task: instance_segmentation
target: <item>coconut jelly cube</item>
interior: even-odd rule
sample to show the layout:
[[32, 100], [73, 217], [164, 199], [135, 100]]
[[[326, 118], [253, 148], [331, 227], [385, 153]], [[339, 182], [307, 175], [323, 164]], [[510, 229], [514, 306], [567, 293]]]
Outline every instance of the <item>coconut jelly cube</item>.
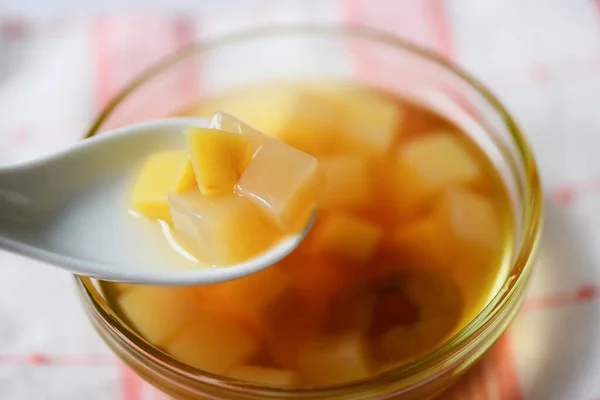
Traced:
[[395, 103], [378, 94], [363, 90], [349, 91], [346, 96], [336, 96], [338, 103], [337, 107], [340, 114], [339, 119], [344, 122], [344, 127], [340, 141], [341, 145], [359, 154], [377, 157], [381, 157], [391, 149], [402, 120], [402, 111]]
[[326, 209], [337, 209], [341, 208], [352, 209], [358, 209], [368, 206], [373, 197], [372, 190], [372, 177], [373, 171], [371, 170], [369, 160], [365, 157], [354, 155], [340, 155], [338, 156], [332, 156], [319, 159], [319, 167], [323, 171], [324, 179], [324, 188], [319, 203], [319, 207]]
[[355, 216], [348, 214], [333, 214], [328, 216], [318, 228], [316, 233], [319, 245], [323, 250], [336, 258], [351, 264], [363, 265], [374, 253], [383, 235], [383, 230], [378, 226], [370, 222]]
[[322, 177], [318, 168], [318, 163], [315, 158], [291, 146], [276, 139], [267, 139], [254, 155], [250, 163], [235, 187], [236, 193], [250, 200], [279, 227], [288, 232], [298, 230], [302, 228], [316, 203], [319, 190], [322, 184]]
[[301, 347], [299, 354], [298, 369], [303, 380], [316, 385], [324, 385], [349, 382], [367, 377], [369, 373], [369, 366], [365, 341], [360, 333], [349, 332], [338, 335], [323, 336], [310, 340]]
[[446, 266], [450, 266], [454, 260], [452, 258], [452, 249], [443, 216], [437, 210], [421, 217], [399, 225], [393, 232], [390, 238], [394, 251], [402, 255], [408, 264], [417, 268], [440, 268]]
[[197, 305], [200, 310], [209, 310], [218, 311], [220, 315], [225, 315], [258, 337], [265, 336], [264, 320], [273, 304], [280, 300], [281, 296], [290, 288], [289, 279], [276, 265], [245, 277], [226, 282], [195, 288]]
[[235, 366], [244, 363], [254, 355], [260, 349], [260, 344], [245, 332], [224, 318], [214, 314], [202, 313], [194, 318], [193, 323], [179, 331], [163, 349], [179, 360], [196, 368], [216, 374], [221, 374], [225, 373]]
[[125, 317], [140, 334], [148, 341], [156, 345], [162, 345], [177, 331], [197, 316], [192, 304], [191, 296], [183, 289], [166, 287], [136, 286], [123, 293], [118, 300], [119, 307]]
[[281, 369], [270, 368], [248, 365], [243, 365], [233, 368], [227, 375], [231, 378], [244, 381], [275, 386], [293, 386], [297, 385], [299, 380], [298, 376], [294, 371]]
[[459, 243], [471, 247], [475, 246], [494, 251], [500, 247], [502, 241], [500, 220], [492, 202], [489, 198], [462, 188], [452, 188], [445, 193], [441, 200], [441, 209], [446, 218], [447, 226], [450, 232]]
[[463, 185], [475, 182], [482, 176], [482, 172], [476, 160], [464, 147], [459, 138], [449, 132], [436, 132], [413, 139], [401, 146], [397, 154], [397, 162], [395, 170], [397, 202], [401, 212], [410, 213], [427, 201], [435, 194], [448, 187], [456, 185]]
[[162, 220], [167, 222], [171, 221], [168, 202], [168, 194], [172, 192], [180, 192], [188, 190], [194, 187], [196, 183], [188, 153], [184, 150], [174, 150], [155, 154], [149, 157], [143, 167], [139, 177], [135, 184], [131, 197], [131, 202], [133, 209], [148, 218]]
[[229, 265], [244, 261], [266, 250], [273, 242], [276, 236], [275, 232], [268, 222], [261, 215], [251, 201], [246, 198], [232, 194], [208, 196], [201, 195], [198, 190], [188, 192], [169, 195], [169, 203], [175, 230], [179, 235], [183, 246], [202, 263], [213, 265]]

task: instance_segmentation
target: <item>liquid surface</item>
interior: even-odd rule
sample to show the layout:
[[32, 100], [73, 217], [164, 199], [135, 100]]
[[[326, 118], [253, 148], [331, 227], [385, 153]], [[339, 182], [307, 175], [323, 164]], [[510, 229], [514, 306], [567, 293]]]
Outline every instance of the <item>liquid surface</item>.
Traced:
[[202, 370], [242, 380], [274, 386], [309, 387], [337, 384], [357, 380], [428, 355], [475, 318], [495, 293], [506, 274], [505, 261], [511, 253], [512, 217], [507, 192], [487, 158], [468, 137], [443, 118], [400, 98], [354, 86], [317, 87], [298, 95], [298, 86], [255, 87], [208, 100], [183, 112], [187, 115], [209, 116], [222, 108], [263, 130], [316, 157], [325, 175], [325, 187], [313, 229], [302, 245], [282, 262], [262, 272], [231, 282], [194, 288], [161, 288], [102, 283], [106, 296], [123, 318], [148, 341], [181, 361]]

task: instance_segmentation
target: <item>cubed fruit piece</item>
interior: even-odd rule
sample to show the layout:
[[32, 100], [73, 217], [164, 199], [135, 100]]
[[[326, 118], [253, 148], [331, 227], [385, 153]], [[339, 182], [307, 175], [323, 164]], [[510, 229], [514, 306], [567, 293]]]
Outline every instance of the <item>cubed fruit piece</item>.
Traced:
[[204, 115], [220, 110], [225, 110], [241, 118], [265, 134], [278, 138], [303, 151], [313, 154], [321, 154], [329, 152], [335, 144], [335, 134], [339, 129], [340, 121], [336, 121], [332, 116], [331, 105], [304, 87], [284, 87], [280, 86], [263, 87], [255, 91], [245, 91], [233, 96], [229, 96], [225, 99], [215, 99], [204, 104], [196, 113]]
[[376, 300], [373, 309], [373, 315], [369, 333], [373, 337], [378, 337], [382, 334], [398, 324], [409, 324], [415, 322], [419, 316], [419, 311], [417, 307], [402, 290], [394, 278], [389, 276], [375, 287], [376, 293]]
[[122, 294], [118, 300], [119, 307], [125, 317], [132, 325], [146, 340], [155, 345], [162, 345], [178, 330], [195, 318], [197, 314], [192, 305], [192, 300], [187, 291], [183, 289], [164, 287], [137, 286]]
[[324, 330], [327, 307], [324, 303], [316, 304], [308, 301], [291, 286], [268, 310], [263, 321], [263, 325], [266, 329], [266, 340], [268, 353], [278, 367], [290, 369], [297, 369], [298, 356], [302, 343], [319, 335]]
[[419, 317], [426, 318], [443, 314], [447, 314], [458, 315], [462, 309], [463, 303], [461, 293], [457, 285], [449, 274], [433, 273], [416, 271], [400, 280], [400, 286], [404, 293], [419, 310]]
[[422, 351], [422, 342], [420, 339], [420, 332], [411, 324], [399, 324], [386, 331], [379, 339], [376, 348], [376, 353], [379, 358], [386, 363], [395, 363], [406, 362], [412, 359], [414, 356]]
[[431, 351], [454, 333], [463, 312], [463, 300], [458, 287], [450, 276], [417, 271], [413, 271], [397, 278], [397, 285], [404, 295], [417, 310], [412, 320], [395, 321], [397, 325], [393, 325], [383, 332], [379, 340], [378, 355], [387, 362], [410, 361], [426, 352]]
[[182, 362], [201, 370], [216, 374], [225, 373], [235, 366], [244, 363], [257, 353], [260, 347], [259, 343], [245, 332], [220, 316], [208, 313], [202, 313], [195, 317], [192, 324], [180, 331], [164, 346], [164, 350]]
[[137, 212], [148, 218], [155, 219], [159, 219], [167, 222], [171, 222], [171, 216], [169, 211], [168, 198], [168, 194], [172, 192], [182, 192], [190, 189], [194, 187], [196, 183], [191, 163], [188, 154], [184, 149], [180, 151], [171, 151], [155, 154], [149, 157], [144, 165], [132, 192], [131, 199], [132, 208]]
[[238, 180], [242, 173], [246, 163], [249, 143], [247, 137], [235, 133], [205, 128], [192, 127], [187, 129], [185, 133], [187, 146], [200, 192], [204, 195], [227, 194], [231, 193], [234, 185]]
[[498, 251], [502, 241], [501, 232], [501, 227], [499, 217], [491, 200], [485, 196], [459, 188], [454, 188], [447, 191], [442, 198], [441, 203], [442, 210], [446, 216], [449, 229], [456, 240], [461, 244], [471, 247], [478, 247], [487, 249], [491, 251]]
[[325, 209], [337, 209], [341, 208], [352, 209], [358, 209], [368, 206], [372, 198], [372, 173], [368, 159], [362, 156], [350, 155], [342, 155], [338, 156], [327, 157], [319, 159], [319, 166], [323, 173], [325, 180], [324, 188], [319, 203], [319, 207]]
[[341, 146], [350, 148], [354, 152], [370, 156], [381, 157], [392, 148], [393, 143], [400, 126], [402, 117], [401, 109], [392, 101], [382, 94], [361, 90], [354, 92], [349, 92], [345, 97], [342, 93], [337, 95], [338, 106], [342, 113], [340, 119], [345, 121], [341, 139]]
[[290, 280], [291, 284], [306, 301], [316, 307], [321, 307], [328, 302], [344, 283], [344, 274], [342, 268], [332, 261], [324, 257], [307, 257], [296, 257], [295, 265], [290, 265], [286, 270]]
[[328, 326], [330, 330], [337, 332], [344, 332], [351, 331], [357, 333], [367, 333], [372, 322], [374, 308], [377, 300], [374, 292], [364, 285], [353, 286], [341, 288], [332, 299], [329, 305], [329, 315]]
[[185, 193], [173, 194], [169, 197], [169, 201], [174, 227], [182, 239], [182, 246], [202, 263], [219, 266], [235, 264], [251, 258], [268, 249], [278, 236], [275, 230], [260, 214], [250, 200], [233, 194], [209, 196], [203, 196], [196, 189]]
[[400, 213], [405, 214], [413, 213], [435, 194], [452, 185], [468, 184], [476, 181], [481, 177], [482, 172], [473, 156], [466, 150], [458, 137], [450, 132], [439, 132], [413, 139], [405, 144], [399, 149], [395, 171], [396, 185], [396, 196]]
[[245, 162], [242, 166], [242, 172], [247, 167], [252, 157], [267, 137], [261, 132], [228, 112], [220, 111], [214, 115], [209, 124], [209, 128], [235, 133], [243, 136], [248, 139], [248, 143]]
[[317, 238], [320, 248], [334, 257], [351, 264], [362, 265], [367, 262], [376, 250], [383, 234], [382, 229], [376, 225], [357, 217], [347, 214], [332, 214], [326, 218], [316, 232]]
[[501, 244], [501, 228], [498, 215], [491, 200], [482, 195], [460, 188], [452, 188], [445, 191], [438, 201], [434, 201], [432, 210], [423, 216], [400, 225], [390, 237], [390, 245], [406, 259], [407, 263], [414, 267], [440, 269], [451, 265], [455, 267], [464, 265], [468, 258], [484, 264], [493, 254], [497, 253]]
[[298, 370], [303, 380], [314, 385], [324, 385], [344, 383], [362, 379], [368, 376], [369, 370], [365, 341], [361, 334], [353, 333], [346, 333], [341, 335], [325, 336], [308, 342], [300, 348], [299, 355]]
[[316, 203], [318, 194], [322, 185], [322, 177], [315, 158], [276, 139], [267, 139], [254, 155], [246, 170], [235, 187], [235, 192], [249, 199], [267, 215], [274, 223], [287, 232], [298, 230], [302, 228]]
[[451, 265], [453, 261], [451, 244], [445, 224], [440, 212], [436, 210], [427, 215], [400, 225], [396, 228], [390, 237], [390, 244], [393, 248], [393, 251], [401, 255], [406, 264], [416, 268], [432, 269], [437, 269]]
[[432, 352], [436, 347], [440, 345], [453, 334], [457, 323], [457, 319], [455, 315], [449, 315], [442, 314], [431, 317], [424, 317], [412, 324], [400, 324], [390, 329], [381, 336], [377, 350], [379, 357], [386, 362], [408, 362], [414, 360], [428, 352]]
[[272, 307], [289, 288], [289, 278], [275, 266], [273, 266], [264, 270], [242, 278], [227, 282], [195, 288], [197, 304], [200, 310], [213, 310], [227, 317], [257, 337], [265, 337], [265, 329], [264, 322]]
[[289, 387], [297, 385], [299, 380], [297, 375], [294, 371], [281, 369], [269, 368], [247, 365], [235, 367], [226, 375], [231, 378], [243, 381], [268, 385], [273, 386], [278, 386]]

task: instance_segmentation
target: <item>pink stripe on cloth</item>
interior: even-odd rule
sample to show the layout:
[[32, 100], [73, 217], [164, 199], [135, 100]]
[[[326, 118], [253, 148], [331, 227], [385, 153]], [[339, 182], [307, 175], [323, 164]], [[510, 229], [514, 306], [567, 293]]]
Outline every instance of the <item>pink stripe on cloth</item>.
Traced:
[[133, 372], [129, 368], [123, 364], [120, 364], [121, 386], [121, 400], [143, 400], [143, 381]]
[[[99, 18], [92, 23], [92, 51], [95, 56], [96, 107], [100, 110], [121, 90], [137, 76], [159, 60], [193, 42], [197, 36], [195, 20], [183, 17], [166, 17], [151, 15], [142, 17], [132, 16]], [[125, 105], [117, 108], [102, 128], [104, 130], [147, 119], [163, 117], [170, 112], [175, 112], [176, 104], [191, 102], [199, 90], [200, 69], [198, 63], [193, 61], [186, 61], [170, 69], [165, 73], [156, 76], [138, 92], [131, 94]]]
[[516, 368], [514, 349], [512, 343], [510, 331], [502, 336], [490, 351], [490, 365], [492, 369], [495, 383], [495, 389], [498, 395], [499, 400], [522, 400], [523, 398], [519, 377]]

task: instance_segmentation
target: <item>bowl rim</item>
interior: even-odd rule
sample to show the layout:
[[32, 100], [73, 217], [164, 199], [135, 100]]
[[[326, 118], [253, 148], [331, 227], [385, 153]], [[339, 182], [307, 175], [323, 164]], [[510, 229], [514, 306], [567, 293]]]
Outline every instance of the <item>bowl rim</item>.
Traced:
[[[532, 150], [522, 132], [508, 112], [494, 94], [479, 81], [460, 67], [441, 55], [395, 35], [373, 29], [358, 27], [299, 24], [295, 25], [271, 25], [238, 30], [221, 36], [190, 44], [168, 55], [137, 75], [109, 101], [87, 131], [83, 139], [94, 136], [115, 108], [140, 86], [184, 59], [224, 45], [272, 36], [291, 35], [323, 35], [357, 37], [400, 49], [434, 63], [452, 74], [474, 89], [489, 103], [505, 125], [516, 147], [519, 162], [524, 171], [526, 211], [524, 212], [520, 244], [508, 275], [502, 287], [475, 318], [434, 352], [419, 361], [370, 376], [364, 379], [343, 384], [309, 389], [294, 389], [293, 393], [300, 393], [306, 396], [317, 395], [341, 389], [363, 391], [374, 381], [388, 383], [421, 375], [445, 360], [451, 364], [459, 362], [452, 358], [471, 341], [484, 333], [491, 322], [501, 315], [518, 295], [526, 283], [531, 272], [535, 252], [538, 247], [541, 231], [543, 201], [540, 178]], [[178, 361], [147, 342], [114, 313], [102, 296], [97, 292], [90, 278], [76, 276], [77, 283], [90, 307], [108, 324], [110, 329], [130, 346], [161, 365], [200, 383], [214, 384], [218, 387], [231, 389], [232, 385], [245, 390], [265, 390], [274, 395], [291, 393], [288, 389], [268, 386], [248, 384], [194, 368]], [[418, 385], [420, 380], [412, 383]]]

